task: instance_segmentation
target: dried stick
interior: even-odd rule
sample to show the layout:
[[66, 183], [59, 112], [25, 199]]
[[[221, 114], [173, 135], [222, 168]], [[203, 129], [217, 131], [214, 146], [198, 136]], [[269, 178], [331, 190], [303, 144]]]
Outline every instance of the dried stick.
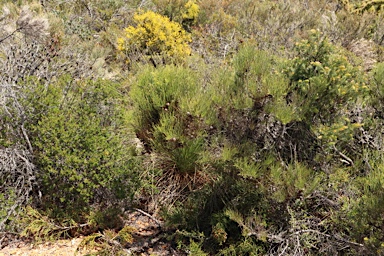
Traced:
[[155, 221], [158, 226], [161, 227], [162, 225], [162, 223], [154, 217], [148, 213], [147, 213], [144, 211], [140, 209], [136, 208], [134, 208], [134, 210], [148, 217], [154, 221]]

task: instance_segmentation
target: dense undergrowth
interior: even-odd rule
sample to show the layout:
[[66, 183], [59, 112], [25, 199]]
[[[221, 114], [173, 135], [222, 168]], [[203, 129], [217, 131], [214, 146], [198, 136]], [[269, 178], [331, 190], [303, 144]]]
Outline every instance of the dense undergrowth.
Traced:
[[384, 179], [383, 126], [384, 122], [383, 1], [282, 1], [229, 0], [225, 1], [162, 0], [144, 1], [101, 0], [91, 1], [5, 1], [1, 2], [0, 29], [0, 234], [12, 233], [43, 239], [87, 234], [90, 241], [101, 243], [100, 236], [114, 235], [107, 252], [116, 254], [131, 241], [130, 229], [120, 219], [128, 209], [139, 208], [164, 220], [164, 232], [169, 231], [168, 239], [192, 255], [384, 255], [384, 217], [383, 189]]

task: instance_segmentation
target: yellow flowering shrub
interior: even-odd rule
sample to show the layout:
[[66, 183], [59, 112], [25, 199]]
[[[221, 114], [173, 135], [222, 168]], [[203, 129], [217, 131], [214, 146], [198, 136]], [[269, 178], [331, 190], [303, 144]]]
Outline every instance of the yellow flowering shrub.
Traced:
[[189, 32], [191, 32], [191, 27], [196, 24], [198, 16], [200, 11], [200, 7], [196, 3], [194, 0], [190, 0], [184, 5], [184, 9], [182, 13], [182, 22], [183, 28], [187, 30]]
[[353, 140], [353, 137], [355, 129], [362, 127], [364, 125], [361, 123], [351, 123], [351, 122], [347, 117], [343, 120], [335, 123], [330, 126], [322, 125], [321, 125], [315, 129], [314, 128], [315, 135], [316, 134], [318, 139], [322, 141], [325, 145], [332, 146], [336, 145], [338, 142], [343, 141], [349, 141]]
[[348, 119], [346, 114], [350, 112], [351, 107], [359, 100], [363, 100], [368, 92], [366, 76], [363, 72], [361, 67], [353, 65], [345, 55], [343, 51], [336, 46], [332, 45], [330, 41], [323, 37], [321, 33], [315, 30], [309, 31], [308, 39], [296, 43], [297, 57], [292, 60], [291, 65], [286, 71], [289, 79], [289, 92], [285, 100], [292, 106], [300, 120], [307, 123], [322, 144], [329, 146], [328, 148], [344, 145], [353, 140], [356, 129], [361, 127], [363, 124]]
[[149, 11], [144, 13], [134, 15], [135, 27], [131, 26], [126, 28], [124, 37], [118, 39], [117, 44], [118, 44], [117, 49], [125, 53], [130, 57], [129, 55], [135, 52], [139, 52], [146, 56], [161, 55], [164, 61], [166, 60], [179, 61], [191, 54], [191, 49], [188, 43], [191, 41], [191, 37], [182, 27], [179, 23], [171, 21], [169, 18], [153, 12]]
[[298, 56], [292, 60], [292, 64], [286, 71], [290, 80], [291, 99], [296, 99], [299, 104], [297, 107], [302, 118], [311, 122], [318, 121], [323, 124], [332, 124], [337, 116], [343, 113], [343, 109], [347, 107], [348, 104], [356, 101], [357, 97], [364, 95], [367, 91], [365, 77], [360, 67], [353, 66], [349, 61], [337, 47], [333, 45], [316, 30], [311, 30], [309, 33], [309, 38], [300, 42], [296, 43], [296, 49]]
[[372, 13], [379, 12], [383, 11], [384, 7], [384, 2], [381, 0], [365, 0], [355, 1], [345, 0], [341, 0], [340, 2], [348, 12], [353, 13], [359, 13], [370, 12]]
[[185, 9], [182, 15], [183, 20], [191, 20], [195, 22], [198, 16], [200, 9], [198, 5], [197, 5], [195, 1], [193, 1], [189, 0], [184, 6]]

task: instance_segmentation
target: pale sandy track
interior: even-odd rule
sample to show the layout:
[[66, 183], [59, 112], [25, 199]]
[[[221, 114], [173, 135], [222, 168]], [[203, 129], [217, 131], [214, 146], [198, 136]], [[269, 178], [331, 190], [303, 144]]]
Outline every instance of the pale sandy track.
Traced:
[[[78, 246], [82, 240], [82, 238], [75, 238], [70, 240], [60, 240], [53, 242], [47, 242], [39, 244], [33, 245], [35, 244], [30, 244], [18, 243], [9, 245], [1, 250], [0, 251], [0, 256], [8, 256], [12, 255], [23, 256], [61, 256], [74, 255]], [[78, 253], [76, 255], [82, 255], [84, 254]]]

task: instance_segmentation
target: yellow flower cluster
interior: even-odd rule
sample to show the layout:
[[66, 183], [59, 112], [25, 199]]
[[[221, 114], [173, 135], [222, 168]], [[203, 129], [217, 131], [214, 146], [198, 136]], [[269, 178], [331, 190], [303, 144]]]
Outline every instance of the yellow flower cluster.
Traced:
[[[309, 40], [303, 40], [295, 44], [300, 56], [300, 57], [293, 60], [295, 64], [295, 70], [300, 78], [297, 81], [300, 87], [301, 93], [308, 93], [309, 86], [316, 86], [320, 88], [312, 88], [312, 92], [317, 89], [320, 91], [326, 88], [327, 92], [327, 97], [340, 105], [344, 104], [348, 101], [366, 92], [367, 88], [358, 75], [360, 68], [352, 66], [347, 59], [339, 49], [331, 45], [329, 41], [321, 38], [321, 33], [313, 29], [309, 31]], [[316, 81], [323, 81], [323, 83], [313, 83]], [[325, 96], [323, 95], [323, 101]]]
[[200, 10], [198, 5], [192, 0], [191, 0], [187, 2], [184, 7], [185, 9], [184, 14], [183, 12], [182, 18], [185, 20], [196, 20], [198, 16]]
[[314, 130], [317, 135], [318, 139], [322, 140], [329, 145], [335, 145], [337, 141], [346, 140], [351, 140], [353, 137], [354, 130], [363, 126], [363, 124], [361, 123], [351, 123], [349, 119], [345, 118], [344, 122], [342, 121], [337, 122], [330, 126], [322, 125], [318, 127], [318, 128]]
[[119, 38], [117, 42], [117, 49], [121, 51], [129, 52], [129, 50], [136, 49], [140, 50], [146, 55], [151, 55], [155, 54], [166, 55], [178, 59], [183, 58], [191, 54], [191, 50], [188, 43], [191, 41], [191, 36], [182, 28], [180, 24], [169, 20], [169, 18], [150, 11], [144, 13], [134, 15], [134, 20], [136, 24], [136, 27], [130, 26], [125, 29], [125, 34], [123, 38]]

